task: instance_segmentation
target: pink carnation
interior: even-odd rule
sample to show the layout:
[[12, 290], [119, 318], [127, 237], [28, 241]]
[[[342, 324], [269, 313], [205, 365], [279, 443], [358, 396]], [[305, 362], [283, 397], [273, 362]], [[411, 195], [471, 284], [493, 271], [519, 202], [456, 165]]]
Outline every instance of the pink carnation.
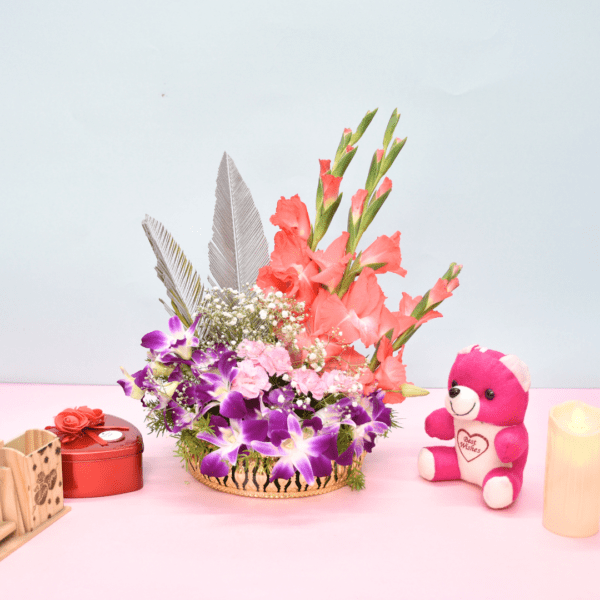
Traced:
[[232, 383], [231, 389], [240, 393], [246, 398], [255, 398], [263, 391], [269, 390], [271, 386], [267, 373], [262, 366], [254, 364], [251, 359], [246, 359], [237, 364], [238, 372]]
[[357, 380], [344, 372], [336, 369], [323, 373], [321, 380], [324, 385], [327, 392], [330, 393], [345, 393], [343, 394], [351, 393], [356, 390]]
[[243, 340], [238, 346], [236, 350], [237, 355], [243, 358], [257, 359], [263, 352], [266, 346], [262, 341]]
[[282, 375], [285, 373], [291, 373], [293, 369], [288, 351], [284, 347], [270, 346], [266, 346], [264, 352], [257, 358], [257, 362], [266, 370], [269, 375]]
[[326, 391], [326, 387], [316, 371], [309, 369], [304, 370], [302, 369], [293, 370], [292, 376], [292, 380], [296, 385], [296, 389], [303, 394], [307, 394], [310, 392], [315, 399], [320, 400]]

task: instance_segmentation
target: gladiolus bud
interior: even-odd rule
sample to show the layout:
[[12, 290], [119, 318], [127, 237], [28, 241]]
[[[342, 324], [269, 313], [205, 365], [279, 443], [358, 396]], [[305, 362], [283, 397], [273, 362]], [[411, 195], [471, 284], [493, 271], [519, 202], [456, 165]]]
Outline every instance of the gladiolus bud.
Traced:
[[400, 389], [403, 396], [407, 397], [422, 396], [428, 395], [429, 391], [411, 384], [406, 383], [401, 385]]
[[322, 177], [326, 172], [330, 170], [331, 160], [323, 160], [319, 159], [320, 167], [320, 176]]
[[368, 193], [367, 190], [359, 189], [356, 194], [352, 197], [351, 204], [352, 221], [355, 226], [362, 215], [364, 208], [365, 201]]
[[454, 291], [459, 285], [459, 280], [456, 278], [455, 278], [450, 281], [449, 282], [447, 286], [447, 291], [450, 292]]
[[328, 174], [323, 174], [321, 177], [323, 185], [323, 206], [326, 211], [337, 198], [339, 193], [339, 188], [343, 177], [338, 177]]
[[376, 194], [376, 199], [377, 199], [382, 195], [391, 190], [392, 186], [392, 181], [388, 178], [386, 177], [380, 186]]
[[349, 135], [347, 134], [352, 134], [352, 130], [349, 128], [345, 128], [343, 134], [344, 132], [344, 136]]
[[451, 280], [457, 284], [451, 288], [450, 282], [442, 278], [441, 277], [430, 291], [429, 289], [426, 308], [428, 308], [435, 304], [437, 304], [447, 298], [452, 296], [452, 289], [458, 286], [458, 279]]
[[347, 153], [351, 152], [354, 148], [350, 145], [349, 144], [346, 148], [346, 153]]
[[384, 153], [384, 149], [380, 149], [376, 151], [377, 160], [378, 164], [382, 160]]

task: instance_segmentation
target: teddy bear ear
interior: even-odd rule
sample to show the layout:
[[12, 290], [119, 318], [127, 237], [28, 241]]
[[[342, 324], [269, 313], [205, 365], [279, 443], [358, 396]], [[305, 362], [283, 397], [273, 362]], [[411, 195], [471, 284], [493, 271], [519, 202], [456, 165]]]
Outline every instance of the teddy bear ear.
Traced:
[[473, 344], [473, 345], [466, 347], [459, 351], [458, 354], [467, 354], [471, 352], [471, 351], [479, 346], [478, 344]]
[[499, 359], [515, 376], [525, 391], [528, 391], [530, 387], [530, 374], [527, 365], [516, 356], [514, 355], [506, 355]]

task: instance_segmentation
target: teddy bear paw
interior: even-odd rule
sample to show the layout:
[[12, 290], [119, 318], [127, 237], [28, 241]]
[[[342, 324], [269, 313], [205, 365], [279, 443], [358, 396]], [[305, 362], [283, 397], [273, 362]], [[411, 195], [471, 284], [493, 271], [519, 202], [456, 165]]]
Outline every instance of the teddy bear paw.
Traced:
[[432, 481], [435, 475], [435, 462], [434, 457], [432, 452], [426, 448], [422, 448], [419, 454], [418, 459], [418, 468], [420, 476], [428, 481]]
[[490, 508], [499, 509], [509, 506], [513, 501], [513, 487], [509, 478], [505, 476], [500, 476], [498, 477], [491, 477], [485, 484], [483, 490], [483, 497], [486, 503]]

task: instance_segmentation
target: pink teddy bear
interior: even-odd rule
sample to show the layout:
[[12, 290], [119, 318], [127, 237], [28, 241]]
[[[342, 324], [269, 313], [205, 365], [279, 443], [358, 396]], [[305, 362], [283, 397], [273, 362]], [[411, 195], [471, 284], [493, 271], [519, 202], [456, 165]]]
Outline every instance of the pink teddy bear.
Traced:
[[530, 379], [528, 368], [519, 358], [475, 345], [464, 349], [459, 353], [452, 367], [448, 382], [449, 391], [445, 401], [445, 407], [432, 412], [425, 421], [425, 429], [428, 436], [446, 440], [455, 439], [454, 447], [436, 446], [422, 448], [417, 459], [420, 476], [429, 481], [438, 481], [462, 479], [482, 487], [484, 500], [489, 507], [496, 509], [507, 507], [515, 501], [521, 489], [528, 450], [528, 434], [523, 422], [528, 402]]

